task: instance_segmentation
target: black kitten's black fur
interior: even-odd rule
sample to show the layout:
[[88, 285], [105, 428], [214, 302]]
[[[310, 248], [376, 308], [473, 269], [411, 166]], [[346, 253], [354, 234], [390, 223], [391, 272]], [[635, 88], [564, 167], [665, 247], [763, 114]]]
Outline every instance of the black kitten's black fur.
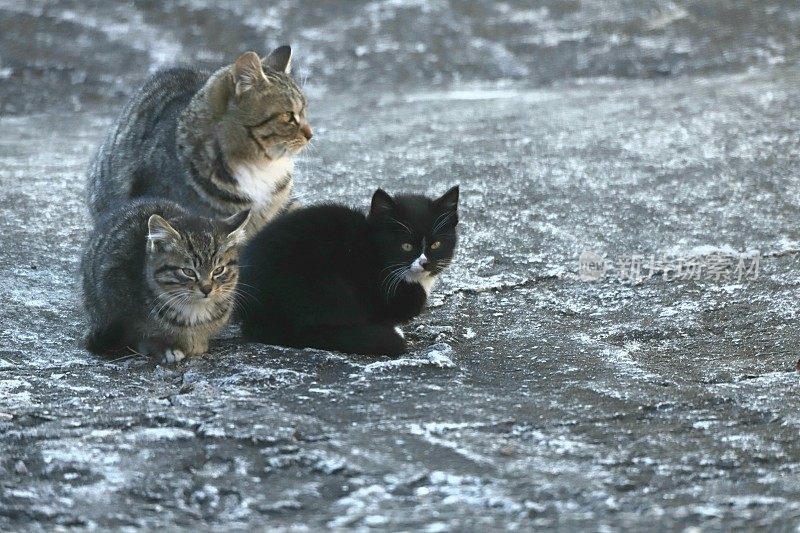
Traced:
[[269, 344], [337, 350], [348, 353], [397, 355], [406, 351], [406, 342], [395, 326], [409, 321], [423, 310], [433, 280], [451, 262], [456, 244], [458, 189], [456, 185], [436, 201], [417, 195], [403, 195], [393, 198], [380, 189], [373, 195], [369, 216], [342, 205], [319, 205], [293, 211], [276, 219], [253, 238], [243, 253], [239, 288], [244, 334], [247, 339]]

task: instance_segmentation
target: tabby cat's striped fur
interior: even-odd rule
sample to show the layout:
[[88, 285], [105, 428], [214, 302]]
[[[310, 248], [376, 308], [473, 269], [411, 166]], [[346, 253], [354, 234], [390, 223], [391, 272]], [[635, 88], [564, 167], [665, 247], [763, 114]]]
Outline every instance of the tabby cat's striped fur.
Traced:
[[206, 352], [209, 339], [228, 322], [232, 311], [238, 275], [238, 247], [244, 240], [248, 214], [247, 210], [224, 220], [215, 220], [192, 215], [174, 203], [162, 200], [138, 200], [100, 218], [83, 256], [82, 265], [84, 306], [88, 316], [90, 329], [85, 339], [86, 348], [95, 353], [108, 353], [128, 347], [165, 362], [175, 362], [186, 356]]
[[133, 199], [145, 197], [170, 199], [194, 214], [216, 218], [232, 215], [245, 209], [251, 209], [249, 233], [253, 232], [288, 206], [292, 192], [292, 159], [310, 140], [312, 133], [306, 117], [306, 99], [289, 74], [291, 51], [287, 45], [275, 50], [262, 62], [254, 52], [244, 53], [235, 63], [208, 75], [189, 68], [174, 68], [156, 73], [125, 107], [120, 118], [101, 147], [89, 170], [89, 207], [95, 219]]

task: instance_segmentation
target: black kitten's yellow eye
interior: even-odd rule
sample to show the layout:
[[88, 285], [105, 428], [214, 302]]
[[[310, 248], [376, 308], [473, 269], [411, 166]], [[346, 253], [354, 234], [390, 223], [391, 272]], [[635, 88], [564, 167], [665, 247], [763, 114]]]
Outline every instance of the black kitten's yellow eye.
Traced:
[[410, 243], [403, 243], [402, 245], [402, 249], [407, 252], [409, 252], [413, 250], [413, 245]]
[[436, 241], [430, 245], [430, 249], [432, 250], [436, 250], [437, 249], [441, 246], [441, 242], [440, 241]]
[[225, 272], [226, 268], [225, 266], [220, 266], [215, 269], [212, 274], [214, 276], [218, 276]]
[[181, 270], [184, 275], [191, 278], [195, 278], [196, 276], [195, 272], [193, 269], [183, 268]]

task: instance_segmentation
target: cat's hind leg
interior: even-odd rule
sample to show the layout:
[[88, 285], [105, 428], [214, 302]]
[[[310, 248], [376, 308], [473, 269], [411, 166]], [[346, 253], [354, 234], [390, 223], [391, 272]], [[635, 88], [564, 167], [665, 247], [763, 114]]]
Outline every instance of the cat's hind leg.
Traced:
[[365, 355], [383, 355], [395, 357], [407, 352], [407, 344], [404, 338], [391, 326], [377, 325], [351, 325], [349, 326], [318, 326], [299, 333], [296, 344], [308, 347], [331, 350], [347, 353]]

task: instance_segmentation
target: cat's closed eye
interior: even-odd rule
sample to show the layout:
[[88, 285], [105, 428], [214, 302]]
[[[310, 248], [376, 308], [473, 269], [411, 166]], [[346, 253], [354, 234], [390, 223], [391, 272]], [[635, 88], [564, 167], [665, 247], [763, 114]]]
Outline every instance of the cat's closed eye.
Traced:
[[410, 243], [403, 243], [402, 246], [401, 246], [404, 251], [409, 252], [413, 250], [413, 245]]

